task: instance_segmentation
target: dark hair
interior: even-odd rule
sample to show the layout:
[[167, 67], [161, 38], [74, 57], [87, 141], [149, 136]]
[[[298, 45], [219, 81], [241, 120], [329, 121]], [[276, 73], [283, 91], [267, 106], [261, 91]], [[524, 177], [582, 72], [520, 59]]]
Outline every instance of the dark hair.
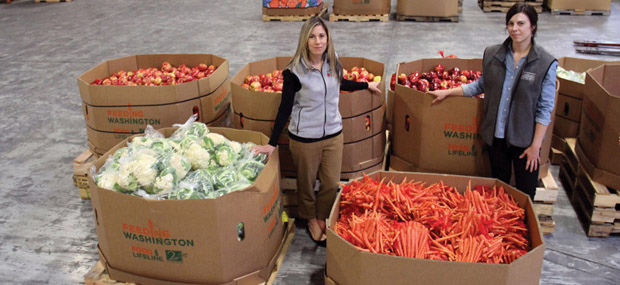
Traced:
[[538, 15], [534, 7], [528, 4], [522, 2], [520, 3], [516, 3], [507, 11], [506, 18], [506, 27], [512, 17], [516, 14], [520, 13], [524, 13], [529, 19], [531, 26], [535, 26], [532, 32], [532, 37], [536, 36]]

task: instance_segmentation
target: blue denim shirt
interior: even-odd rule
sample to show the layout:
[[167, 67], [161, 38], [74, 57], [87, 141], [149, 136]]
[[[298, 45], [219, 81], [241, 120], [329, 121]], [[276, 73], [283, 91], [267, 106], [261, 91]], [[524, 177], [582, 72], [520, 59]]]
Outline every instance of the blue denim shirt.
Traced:
[[[506, 122], [509, 114], [511, 102], [511, 89], [514, 83], [515, 77], [525, 62], [526, 57], [522, 57], [515, 69], [512, 50], [506, 54], [505, 63], [506, 73], [503, 85], [495, 132], [494, 136], [497, 138], [505, 138]], [[538, 100], [536, 112], [536, 122], [548, 126], [551, 121], [551, 113], [554, 107], [556, 83], [555, 82], [556, 77], [557, 61], [555, 61], [549, 69], [543, 81], [542, 93]], [[462, 85], [464, 95], [470, 97], [484, 92], [483, 85], [484, 87], [483, 77], [480, 77], [478, 80], [469, 84]]]

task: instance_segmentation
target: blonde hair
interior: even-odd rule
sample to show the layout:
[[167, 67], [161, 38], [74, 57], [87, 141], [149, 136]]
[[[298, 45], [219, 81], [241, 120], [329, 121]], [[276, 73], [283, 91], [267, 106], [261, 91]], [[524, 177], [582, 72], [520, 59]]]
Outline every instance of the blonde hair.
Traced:
[[326, 50], [323, 55], [327, 57], [329, 65], [331, 71], [336, 73], [339, 81], [342, 77], [342, 66], [336, 54], [330, 32], [324, 20], [318, 16], [314, 16], [307, 20], [302, 27], [299, 37], [298, 45], [295, 54], [285, 69], [307, 70], [311, 69], [303, 63], [310, 63], [308, 41], [313, 29], [318, 25], [322, 25], [327, 35], [328, 42]]

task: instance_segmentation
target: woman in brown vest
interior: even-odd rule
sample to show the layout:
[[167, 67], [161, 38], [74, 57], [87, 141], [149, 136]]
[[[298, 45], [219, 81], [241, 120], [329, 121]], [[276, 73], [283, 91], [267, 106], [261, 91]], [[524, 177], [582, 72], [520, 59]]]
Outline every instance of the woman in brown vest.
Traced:
[[540, 150], [547, 127], [551, 121], [551, 113], [554, 107], [557, 60], [533, 41], [537, 28], [537, 13], [533, 7], [524, 3], [515, 3], [506, 14], [506, 26], [509, 36], [503, 44], [487, 47], [483, 59], [483, 75], [478, 81], [456, 88], [429, 92], [435, 97], [433, 104], [437, 103], [450, 96], [471, 96], [484, 93], [484, 117], [480, 126], [481, 137], [488, 146], [493, 176], [509, 184], [514, 166], [516, 187], [534, 199], [538, 178], [538, 168], [540, 160]]

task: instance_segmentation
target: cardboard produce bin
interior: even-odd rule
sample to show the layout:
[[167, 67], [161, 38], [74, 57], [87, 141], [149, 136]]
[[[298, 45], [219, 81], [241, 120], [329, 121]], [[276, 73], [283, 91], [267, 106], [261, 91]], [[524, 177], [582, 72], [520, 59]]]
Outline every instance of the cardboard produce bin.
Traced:
[[580, 122], [571, 120], [558, 115], [557, 114], [554, 118], [553, 134], [559, 137], [564, 138], [576, 138], [579, 134]]
[[581, 117], [582, 101], [583, 100], [579, 99], [561, 94], [559, 94], [557, 100], [557, 108], [556, 115], [563, 117], [570, 120], [579, 122]]
[[[143, 132], [145, 127], [149, 124], [156, 128], [170, 127], [173, 123], [183, 122], [194, 113], [199, 115], [198, 120], [205, 123], [213, 122], [228, 109], [231, 101], [231, 90], [229, 78], [229, 65], [226, 59], [210, 54], [151, 54], [149, 55], [136, 55], [106, 61], [94, 67], [78, 77], [78, 84], [83, 104], [83, 112], [89, 138], [89, 144], [93, 153], [102, 154], [121, 141], [129, 136]], [[152, 67], [159, 68], [165, 60], [175, 66], [182, 64], [193, 66], [203, 63], [217, 66], [216, 72], [207, 77], [193, 81], [176, 85], [162, 86], [117, 86], [89, 85], [95, 79], [107, 77], [111, 74], [120, 70], [128, 71]]]
[[545, 246], [537, 216], [534, 211], [531, 199], [526, 195], [512, 187], [496, 179], [453, 175], [399, 172], [382, 172], [373, 173], [371, 177], [380, 180], [384, 178], [399, 183], [405, 179], [425, 182], [429, 184], [442, 182], [448, 185], [456, 187], [460, 192], [464, 192], [469, 183], [477, 185], [502, 186], [516, 201], [518, 205], [526, 211], [525, 222], [528, 228], [531, 250], [510, 264], [494, 264], [442, 261], [438, 261], [426, 259], [408, 258], [360, 251], [347, 241], [339, 236], [333, 229], [339, 217], [340, 195], [334, 204], [328, 221], [326, 274], [332, 284], [346, 285], [351, 284], [359, 285], [370, 284], [539, 284], [544, 254]]
[[333, 0], [333, 13], [337, 15], [376, 15], [389, 14], [391, 7], [391, 0]]
[[[267, 280], [273, 266], [273, 259], [281, 246], [284, 230], [281, 218], [282, 206], [281, 201], [278, 153], [274, 152], [253, 185], [243, 190], [230, 193], [215, 199], [173, 200], [149, 200], [97, 187], [91, 176], [89, 182], [96, 222], [100, 257], [112, 279], [147, 284], [183, 284], [187, 283], [230, 284], [243, 284], [243, 280]], [[262, 133], [222, 128], [209, 128], [212, 132], [221, 134], [234, 141], [266, 144], [268, 139]], [[127, 144], [127, 140], [120, 143], [95, 162], [97, 169], [101, 168], [110, 155]], [[167, 138], [176, 128], [166, 128], [160, 130]]]
[[459, 0], [437, 0], [433, 1], [421, 0], [397, 0], [397, 14], [407, 16], [416, 16], [439, 17], [449, 17], [458, 16]]
[[[605, 61], [595, 60], [580, 58], [566, 57], [558, 58], [558, 66], [559, 66], [567, 70], [571, 70], [577, 72], [585, 72], [592, 68], [598, 67], [603, 64], [620, 63], [620, 62], [616, 61]], [[585, 92], [586, 92], [584, 84], [569, 80], [558, 77], [557, 79], [560, 83], [560, 88], [559, 93], [563, 95], [572, 97], [580, 99], [584, 97]], [[577, 1], [577, 2], [586, 4], [590, 1]]]
[[583, 100], [583, 105], [578, 144], [583, 153], [593, 167], [586, 170], [593, 180], [616, 189], [620, 189], [620, 168], [618, 164], [620, 160], [620, 83], [620, 64], [609, 65], [605, 64], [587, 72], [585, 87], [587, 91]]
[[581, 0], [546, 0], [545, 2], [547, 7], [552, 10], [610, 10], [611, 0], [589, 0], [585, 1]]
[[[483, 99], [460, 97], [450, 98], [438, 104], [431, 106], [433, 96], [396, 83], [395, 92], [392, 129], [392, 155], [411, 165], [408, 169], [399, 169], [391, 165], [396, 170], [403, 170], [480, 176], [490, 176], [490, 165], [485, 144], [481, 138], [478, 130], [483, 114]], [[399, 64], [396, 74], [418, 72], [422, 73], [430, 71], [439, 63], [444, 64], [446, 71], [457, 66], [463, 70], [482, 70], [482, 59], [456, 59], [438, 58], [436, 59], [423, 59]]]

